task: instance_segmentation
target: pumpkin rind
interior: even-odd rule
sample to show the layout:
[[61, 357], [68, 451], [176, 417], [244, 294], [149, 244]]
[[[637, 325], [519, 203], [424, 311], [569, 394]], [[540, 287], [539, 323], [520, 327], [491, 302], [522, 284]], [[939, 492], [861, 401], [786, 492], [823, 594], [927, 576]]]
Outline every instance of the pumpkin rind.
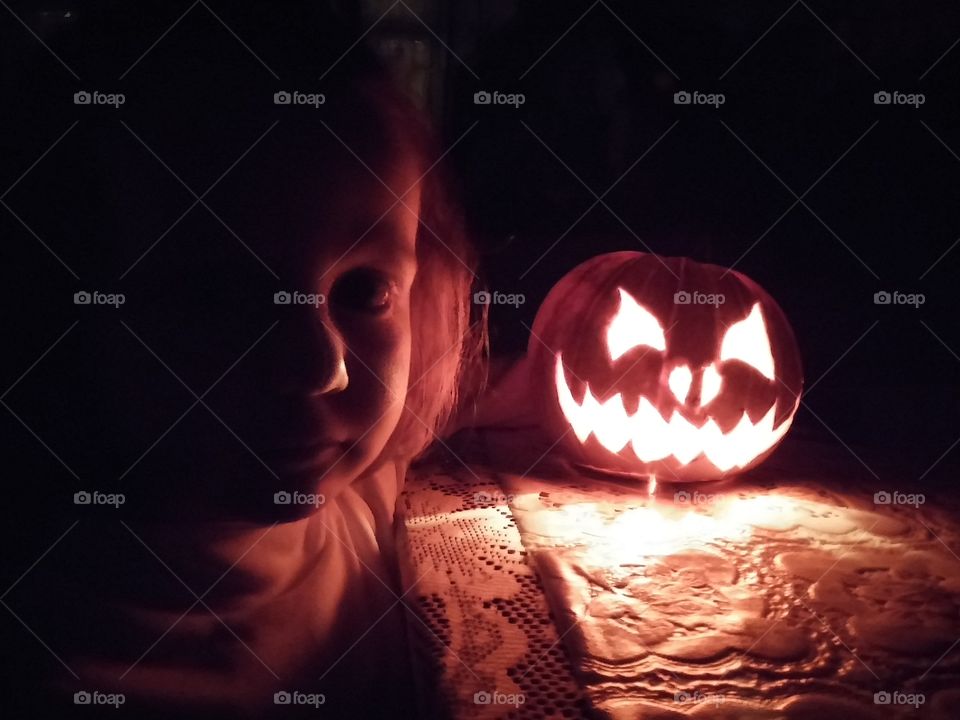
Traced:
[[[578, 266], [555, 285], [538, 311], [527, 352], [536, 391], [544, 409], [544, 427], [561, 448], [578, 462], [612, 471], [654, 475], [668, 481], [694, 481], [715, 479], [750, 468], [767, 456], [793, 421], [802, 388], [802, 371], [797, 343], [783, 311], [761, 287], [739, 272], [685, 258], [667, 258], [645, 253], [627, 251], [600, 255]], [[558, 356], [573, 400], [582, 404], [587, 390], [611, 415], [613, 426], [599, 433], [614, 447], [621, 443], [620, 420], [639, 423], [637, 412], [654, 420], [660, 432], [698, 432], [710, 450], [691, 458], [672, 455], [653, 461], [642, 461], [631, 442], [616, 453], [603, 446], [594, 430], [581, 443], [562, 407], [557, 369]], [[665, 350], [647, 346], [608, 348], [606, 330], [622, 307], [632, 300], [657, 319], [665, 335]], [[747, 320], [734, 333], [766, 332], [774, 379], [761, 351], [754, 363], [720, 359], [720, 346], [729, 327]], [[755, 456], [726, 468], [738, 449], [724, 443], [747, 439], [751, 432], [757, 436], [743, 448], [761, 447]], [[717, 305], [676, 303], [674, 294], [682, 292], [725, 300]], [[749, 427], [772, 417], [771, 447], [757, 440], [761, 431]], [[718, 385], [719, 389], [709, 403], [698, 404], [705, 388]], [[644, 437], [637, 440], [656, 456], [656, 438]], [[664, 423], [649, 415], [650, 405], [657, 410]], [[626, 417], [612, 399], [619, 393]], [[686, 387], [692, 388], [683, 401], [676, 395]], [[677, 438], [666, 434], [666, 448]], [[637, 314], [635, 321], [648, 319]]]

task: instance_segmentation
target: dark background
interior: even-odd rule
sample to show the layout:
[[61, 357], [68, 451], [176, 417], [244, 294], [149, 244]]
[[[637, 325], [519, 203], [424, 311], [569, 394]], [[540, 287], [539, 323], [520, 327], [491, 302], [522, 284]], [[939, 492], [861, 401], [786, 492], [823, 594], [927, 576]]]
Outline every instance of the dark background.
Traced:
[[[817, 438], [857, 455], [892, 488], [922, 477], [952, 479], [960, 430], [960, 329], [956, 321], [956, 280], [960, 275], [960, 131], [958, 105], [960, 10], [954, 3], [873, 3], [841, 8], [822, 2], [731, 3], [391, 2], [337, 3], [350, 29], [342, 38], [344, 49], [363, 32], [435, 121], [455, 172], [482, 260], [483, 280], [493, 290], [526, 295], [524, 306], [491, 308], [491, 342], [495, 356], [522, 353], [538, 303], [562, 274], [596, 253], [622, 249], [645, 250], [734, 266], [763, 285], [780, 303], [795, 327], [810, 389], [793, 434]], [[198, 193], [215, 178], [192, 173], [193, 156], [176, 148], [182, 133], [209, 140], [209, 167], [225, 167], [248, 144], [250, 128], [191, 126], [180, 109], [156, 103], [142, 89], [147, 78], [205, 85], [272, 88], [321, 86], [322, 60], [287, 48], [243, 8], [220, 2], [147, 4], [126, 12], [89, 4], [19, 2], [0, 12], [3, 45], [2, 190], [13, 184], [76, 119], [80, 124], [5, 197], [0, 214], [5, 290], [3, 388], [10, 387], [78, 316], [76, 307], [42, 299], [115, 277], [120, 270], [95, 265], [79, 232], [97, 163], [88, 135], [121, 118], [164, 147], [167, 159]], [[7, 412], [0, 414], [0, 432], [15, 441], [15, 453], [54, 474], [64, 474], [42, 429], [54, 413], [57, 382], [78, 382], [48, 369], [44, 360], [5, 399], [32, 430]], [[143, 216], [138, 248], [146, 245], [193, 201], [153, 158], [120, 132], [131, 175], [165, 187]], [[80, 113], [70, 96], [82, 87], [127, 93], [127, 107]], [[872, 295], [880, 290], [925, 294], [922, 308], [876, 306]], [[926, 95], [921, 108], [874, 105], [879, 89]], [[524, 93], [523, 107], [474, 105], [478, 90]], [[725, 94], [721, 108], [674, 105], [679, 90]], [[204, 47], [202, 64], [168, 70], [178, 43]], [[208, 223], [226, 252], [237, 251], [223, 229]], [[282, 27], [290, 4], [276, 3], [275, 25]], [[81, 284], [53, 257], [56, 253], [85, 278]]]

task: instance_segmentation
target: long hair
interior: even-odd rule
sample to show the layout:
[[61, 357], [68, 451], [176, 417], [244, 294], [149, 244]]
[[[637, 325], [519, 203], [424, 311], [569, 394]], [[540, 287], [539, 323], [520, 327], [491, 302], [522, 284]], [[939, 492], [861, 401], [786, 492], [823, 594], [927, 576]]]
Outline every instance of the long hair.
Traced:
[[369, 104], [394, 152], [412, 153], [418, 160], [421, 176], [419, 220], [416, 241], [417, 271], [411, 291], [411, 332], [412, 340], [409, 382], [402, 417], [381, 457], [412, 459], [438, 438], [443, 437], [457, 411], [480, 391], [484, 379], [487, 350], [486, 306], [472, 301], [476, 283], [478, 258], [468, 236], [451, 173], [441, 158], [442, 151], [428, 122], [407, 97], [391, 83], [385, 71], [380, 67], [359, 84], [361, 103]]

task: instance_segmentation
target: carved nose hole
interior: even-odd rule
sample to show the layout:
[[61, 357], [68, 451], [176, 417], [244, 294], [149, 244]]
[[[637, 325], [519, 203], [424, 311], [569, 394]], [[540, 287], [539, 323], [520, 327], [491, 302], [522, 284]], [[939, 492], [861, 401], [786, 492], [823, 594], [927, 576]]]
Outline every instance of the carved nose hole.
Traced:
[[692, 374], [687, 366], [683, 365], [674, 368], [671, 372], [668, 378], [668, 385], [677, 400], [681, 404], [685, 404], [692, 380]]

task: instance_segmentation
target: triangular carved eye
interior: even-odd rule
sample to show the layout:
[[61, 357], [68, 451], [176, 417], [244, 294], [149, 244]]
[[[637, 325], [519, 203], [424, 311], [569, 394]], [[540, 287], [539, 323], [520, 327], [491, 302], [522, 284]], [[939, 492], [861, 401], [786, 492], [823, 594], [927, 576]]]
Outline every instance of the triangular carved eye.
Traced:
[[720, 361], [738, 360], [754, 368], [770, 380], [774, 380], [774, 364], [769, 339], [761, 311], [760, 303], [755, 303], [746, 318], [730, 326], [725, 334], [721, 344]]
[[656, 317], [635, 301], [633, 297], [622, 288], [618, 288], [620, 296], [620, 305], [616, 314], [607, 328], [607, 345], [611, 360], [615, 361], [632, 348], [644, 345], [663, 352], [667, 348], [663, 329]]

